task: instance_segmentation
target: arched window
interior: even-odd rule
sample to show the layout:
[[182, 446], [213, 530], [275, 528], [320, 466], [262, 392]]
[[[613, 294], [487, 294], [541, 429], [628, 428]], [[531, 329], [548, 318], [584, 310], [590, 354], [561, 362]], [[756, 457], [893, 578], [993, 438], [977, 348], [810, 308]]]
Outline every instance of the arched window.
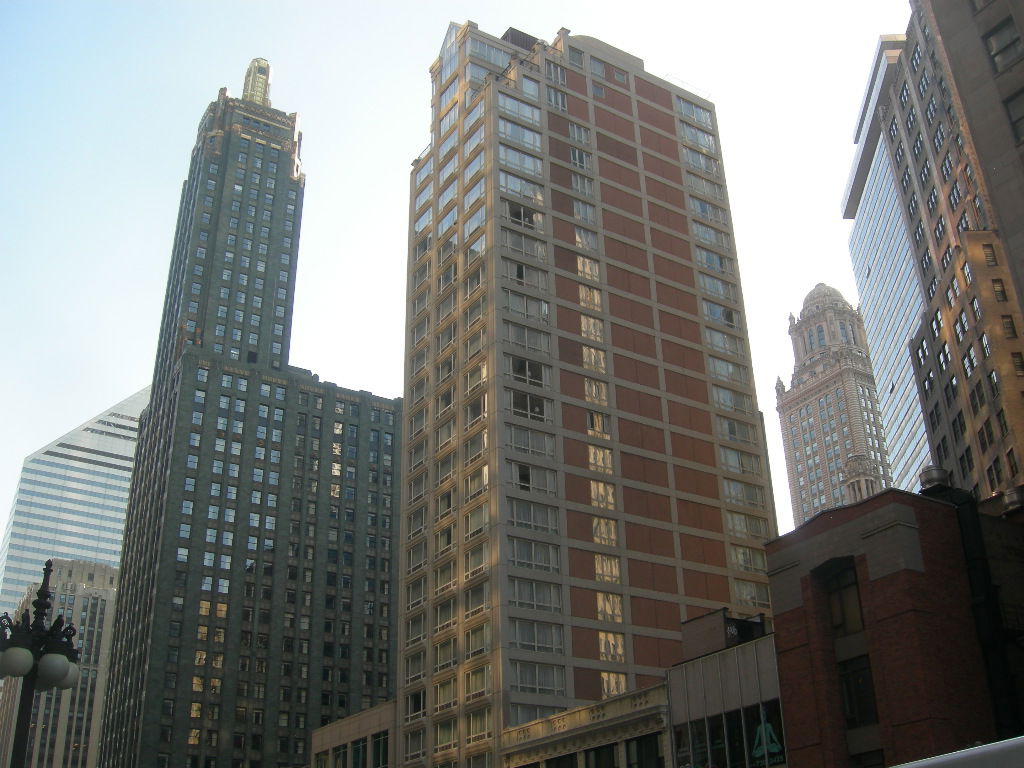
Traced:
[[817, 340], [819, 346], [825, 346], [825, 338], [824, 327], [820, 323], [817, 327]]

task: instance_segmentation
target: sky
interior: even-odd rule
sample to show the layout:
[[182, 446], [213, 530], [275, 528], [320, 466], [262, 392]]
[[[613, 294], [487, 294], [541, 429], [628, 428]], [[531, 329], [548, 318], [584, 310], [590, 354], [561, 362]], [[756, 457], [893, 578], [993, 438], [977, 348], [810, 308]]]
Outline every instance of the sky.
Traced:
[[514, 3], [446, 1], [376, 3], [239, 0], [134, 3], [13, 0], [0, 5], [0, 85], [6, 117], [0, 120], [0, 145], [7, 147], [0, 191], [0, 259], [8, 287], [0, 312], [9, 350], [0, 386], [7, 409], [0, 448], [0, 509], [9, 508], [24, 457], [150, 383], [180, 191], [201, 114], [221, 86], [240, 96], [246, 66], [254, 56], [270, 60], [273, 106], [300, 114], [306, 182], [290, 361], [342, 386], [395, 398], [401, 394], [409, 165], [429, 142], [430, 68], [450, 22], [472, 21], [499, 37], [510, 25], [549, 42], [560, 27], [600, 39], [643, 59], [648, 72], [688, 87], [716, 103], [760, 409], [764, 415], [780, 530], [793, 527], [774, 389], [778, 376], [788, 385], [794, 367], [787, 321], [817, 282], [829, 283], [857, 305], [847, 246], [850, 226], [839, 211], [854, 152], [853, 132], [879, 35], [905, 32], [910, 10], [905, 0], [864, 0], [854, 5], [819, 0], [634, 2], [524, 0]]

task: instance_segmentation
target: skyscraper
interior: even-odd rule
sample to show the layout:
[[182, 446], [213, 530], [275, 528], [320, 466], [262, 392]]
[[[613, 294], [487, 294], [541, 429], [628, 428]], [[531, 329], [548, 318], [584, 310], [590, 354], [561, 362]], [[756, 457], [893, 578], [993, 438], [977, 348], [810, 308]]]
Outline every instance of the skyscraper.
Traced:
[[853, 503], [892, 485], [879, 404], [861, 316], [835, 289], [820, 283], [806, 297], [798, 319], [790, 315], [789, 330], [795, 359], [794, 372], [788, 392], [779, 378], [776, 391], [795, 525], [800, 525], [824, 509]]
[[[106, 699], [110, 656], [110, 633], [114, 627], [118, 569], [113, 566], [81, 560], [54, 560], [51, 581], [51, 609], [47, 624], [61, 615], [77, 629], [75, 642], [81, 653], [79, 660], [81, 671], [78, 683], [68, 690], [52, 689], [36, 692], [27, 743], [27, 763], [35, 768], [85, 768], [96, 765], [102, 730], [104, 703]], [[0, 761], [9, 762], [16, 724], [22, 681], [9, 677], [0, 692]], [[30, 611], [40, 583], [38, 579], [28, 587], [18, 607]]]
[[916, 261], [901, 211], [902, 207], [880, 121], [876, 118], [879, 99], [886, 99], [905, 39], [902, 34], [881, 37], [855, 131], [856, 153], [843, 203], [843, 216], [854, 221], [848, 245], [860, 302], [859, 306], [874, 371], [894, 486], [906, 490], [917, 491], [919, 474], [931, 461], [924, 416], [917, 394], [916, 375], [907, 348], [925, 310], [925, 292], [915, 271]]
[[642, 60], [593, 38], [559, 31], [550, 45], [513, 28], [497, 39], [471, 23], [450, 26], [431, 72], [434, 88], [431, 144], [414, 163], [411, 181], [406, 377], [405, 501], [403, 511], [398, 755], [405, 765], [492, 767], [502, 729], [654, 681], [680, 656], [679, 621], [725, 605], [742, 616], [768, 609], [762, 541], [776, 532], [761, 424], [754, 391], [714, 105], [646, 72]]
[[[1024, 408], [1012, 382], [1024, 374], [1024, 353], [1020, 343], [1022, 279], [1024, 176], [1020, 145], [1024, 74], [1016, 64], [1024, 55], [1016, 20], [1024, 19], [1021, 2], [977, 0], [963, 4], [946, 0], [912, 0], [912, 16], [904, 39], [883, 43], [873, 89], [861, 119], [876, 122], [881, 138], [874, 151], [887, 157], [877, 167], [894, 182], [884, 195], [899, 208], [924, 311], [905, 332], [921, 408], [933, 461], [952, 473], [953, 482], [982, 496], [1013, 488], [1021, 482], [1019, 436], [1024, 426]], [[894, 285], [905, 285], [907, 263], [893, 269]], [[877, 254], [881, 263], [897, 248]]]
[[141, 419], [139, 449], [126, 522], [118, 621], [113, 640], [113, 665], [101, 764], [107, 766], [304, 766], [310, 728], [387, 698], [393, 691], [390, 671], [395, 643], [389, 600], [394, 587], [390, 556], [401, 401], [343, 389], [289, 363], [288, 354], [303, 187], [296, 116], [269, 107], [269, 64], [257, 58], [250, 67], [243, 99], [231, 98], [224, 88], [203, 115], [182, 195], [154, 370], [152, 402]]
[[38, 583], [41, 565], [49, 558], [82, 559], [117, 567], [120, 561], [125, 512], [138, 434], [139, 416], [149, 400], [148, 387], [113, 406], [25, 458], [0, 552], [0, 611], [14, 614], [29, 585]]

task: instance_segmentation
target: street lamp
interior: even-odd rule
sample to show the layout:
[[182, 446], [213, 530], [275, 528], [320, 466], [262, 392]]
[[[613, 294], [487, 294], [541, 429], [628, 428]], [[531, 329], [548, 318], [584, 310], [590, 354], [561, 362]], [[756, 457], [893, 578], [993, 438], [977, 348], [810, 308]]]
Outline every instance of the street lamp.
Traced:
[[53, 688], [66, 689], [76, 685], [79, 676], [78, 653], [73, 642], [76, 631], [72, 624], [65, 624], [63, 616], [59, 616], [47, 629], [45, 619], [51, 607], [49, 581], [52, 570], [52, 560], [47, 560], [43, 569], [44, 577], [34, 601], [31, 622], [29, 611], [25, 610], [17, 623], [5, 612], [0, 618], [0, 677], [23, 677], [10, 763], [11, 768], [22, 768], [27, 765], [28, 735], [35, 691]]

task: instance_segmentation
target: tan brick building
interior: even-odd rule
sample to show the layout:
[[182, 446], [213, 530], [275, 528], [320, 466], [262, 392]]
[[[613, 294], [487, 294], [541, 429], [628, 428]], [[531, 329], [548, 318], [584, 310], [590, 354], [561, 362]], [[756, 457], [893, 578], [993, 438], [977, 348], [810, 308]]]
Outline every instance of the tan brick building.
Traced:
[[495, 38], [470, 23], [451, 26], [433, 68], [432, 143], [412, 165], [406, 373], [407, 412], [401, 556], [398, 755], [403, 765], [492, 767], [503, 729], [656, 682], [682, 655], [679, 622], [723, 606], [750, 616], [769, 607], [762, 542], [776, 532], [760, 416], [756, 402], [714, 105], [645, 71], [642, 60], [598, 40], [560, 30], [550, 45], [514, 29]]

